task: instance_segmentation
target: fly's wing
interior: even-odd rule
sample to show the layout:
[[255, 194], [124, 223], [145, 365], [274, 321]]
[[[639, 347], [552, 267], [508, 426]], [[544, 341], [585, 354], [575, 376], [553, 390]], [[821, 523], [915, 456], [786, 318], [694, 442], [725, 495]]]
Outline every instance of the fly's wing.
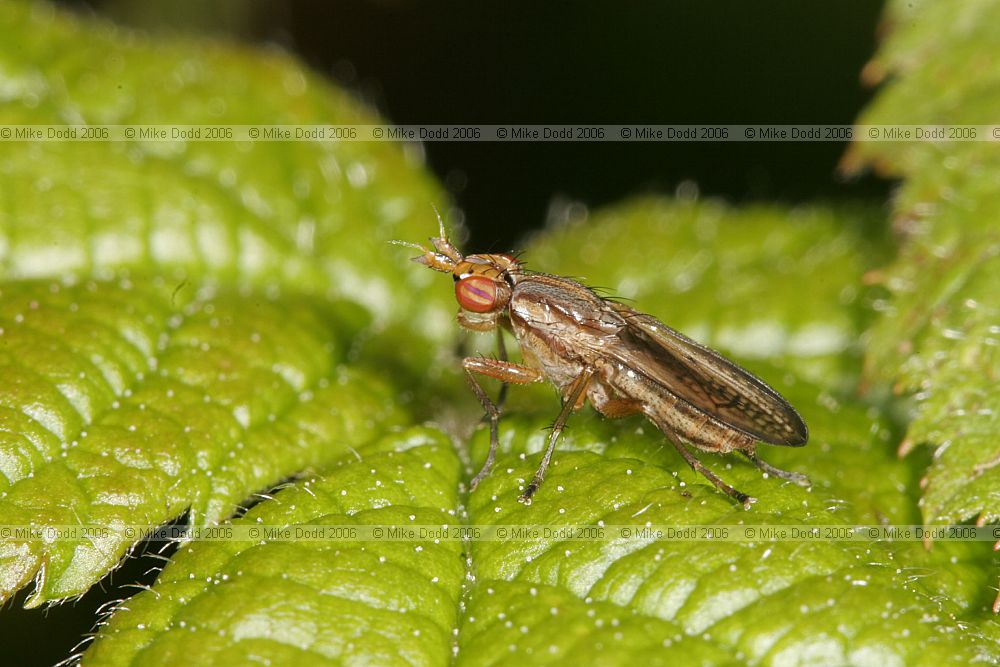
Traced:
[[697, 343], [652, 317], [620, 304], [610, 303], [611, 307], [624, 318], [627, 324], [618, 334], [622, 344], [608, 347], [607, 352], [627, 367], [661, 385], [679, 398], [728, 425], [770, 444], [797, 446], [804, 445], [808, 438], [808, 430], [802, 419], [790, 404], [764, 382], [711, 349]]

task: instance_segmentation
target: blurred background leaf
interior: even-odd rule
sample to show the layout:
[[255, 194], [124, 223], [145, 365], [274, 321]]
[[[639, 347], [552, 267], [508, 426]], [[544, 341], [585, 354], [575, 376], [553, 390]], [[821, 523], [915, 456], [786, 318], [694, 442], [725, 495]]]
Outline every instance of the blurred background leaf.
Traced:
[[[915, 416], [907, 431], [904, 451], [921, 444], [935, 447], [934, 459], [925, 476], [921, 506], [926, 523], [992, 522], [1000, 518], [1000, 240], [1000, 151], [989, 136], [972, 141], [947, 141], [859, 142], [847, 158], [848, 167], [870, 162], [887, 175], [905, 179], [894, 199], [892, 218], [902, 247], [898, 259], [871, 277], [889, 289], [889, 298], [877, 303], [880, 316], [866, 341], [868, 381], [893, 382], [897, 391], [915, 396]], [[990, 1], [966, 5], [954, 14], [933, 3], [893, 3], [887, 17], [893, 36], [865, 72], [874, 80], [888, 79], [884, 89], [858, 122], [872, 124], [969, 125], [997, 122], [996, 111], [1000, 106], [1000, 64], [993, 56], [1000, 23], [1000, 2]]]

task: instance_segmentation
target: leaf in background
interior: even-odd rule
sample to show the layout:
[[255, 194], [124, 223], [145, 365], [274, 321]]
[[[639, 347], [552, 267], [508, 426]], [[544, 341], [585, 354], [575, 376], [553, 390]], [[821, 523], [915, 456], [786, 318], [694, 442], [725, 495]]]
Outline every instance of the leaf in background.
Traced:
[[[448, 323], [452, 308], [442, 309], [448, 299], [423, 290], [432, 277], [408, 270], [406, 251], [386, 245], [390, 239], [422, 240], [436, 231], [433, 208], [442, 195], [423, 168], [420, 151], [388, 142], [84, 141], [5, 142], [0, 173], [0, 275], [13, 278], [82, 275], [107, 278], [124, 269], [173, 279], [285, 290], [352, 300], [374, 315], [378, 327], [425, 335], [439, 333]], [[0, 124], [194, 124], [359, 124], [380, 122], [372, 113], [286, 56], [195, 39], [151, 41], [109, 24], [77, 20], [44, 4], [4, 3], [0, 6]]]
[[[924, 141], [856, 143], [846, 165], [855, 168], [867, 160], [889, 175], [905, 178], [894, 203], [895, 225], [905, 241], [899, 257], [879, 274], [891, 297], [878, 305], [882, 314], [870, 333], [866, 364], [870, 380], [893, 382], [899, 392], [916, 392], [916, 415], [908, 430], [905, 447], [927, 443], [937, 448], [928, 472], [921, 506], [927, 523], [956, 523], [976, 517], [981, 524], [1000, 519], [1000, 308], [1000, 148], [992, 137], [979, 137], [974, 141]], [[893, 33], [867, 71], [873, 81], [891, 77], [859, 124], [965, 125], [995, 123], [1000, 103], [1000, 61], [994, 58], [1000, 3], [991, 0], [952, 7], [934, 3], [892, 3], [888, 16]]]

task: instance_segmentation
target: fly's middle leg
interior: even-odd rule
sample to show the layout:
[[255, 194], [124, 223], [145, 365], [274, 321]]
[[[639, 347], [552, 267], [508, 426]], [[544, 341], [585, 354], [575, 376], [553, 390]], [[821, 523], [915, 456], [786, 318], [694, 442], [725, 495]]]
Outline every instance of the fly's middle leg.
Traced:
[[542, 381], [545, 377], [539, 370], [507, 361], [477, 357], [463, 359], [463, 366], [471, 388], [490, 420], [490, 446], [484, 466], [472, 480], [470, 486], [473, 491], [494, 466], [496, 452], [499, 444], [498, 429], [500, 410], [476, 379], [477, 374], [497, 379], [504, 383], [504, 388], [508, 384], [525, 384]]

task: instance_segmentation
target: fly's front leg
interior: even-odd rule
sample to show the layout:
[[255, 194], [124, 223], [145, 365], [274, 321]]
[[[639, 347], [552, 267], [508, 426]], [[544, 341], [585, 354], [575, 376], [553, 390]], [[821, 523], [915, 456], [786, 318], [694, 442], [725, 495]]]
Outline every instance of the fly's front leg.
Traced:
[[[479, 357], [470, 357], [463, 360], [462, 364], [471, 387], [490, 420], [490, 446], [486, 461], [482, 469], [471, 481], [470, 487], [473, 491], [482, 479], [489, 473], [494, 464], [499, 441], [498, 435], [499, 409], [476, 379], [475, 374], [483, 375], [502, 381], [504, 389], [509, 384], [526, 384], [543, 381], [544, 376], [540, 370], [502, 360], [497, 360]], [[504, 395], [501, 391], [501, 402]]]
[[[508, 358], [505, 344], [503, 336], [503, 327], [498, 326], [496, 329], [498, 358], [500, 361], [507, 362]], [[504, 382], [501, 386], [496, 404], [497, 410], [502, 412], [506, 400], [509, 387], [509, 382]]]
[[579, 408], [588, 385], [594, 374], [594, 369], [586, 369], [574, 381], [565, 397], [562, 409], [553, 425], [548, 444], [536, 474], [519, 498], [520, 503], [530, 504], [532, 497], [542, 483], [546, 471], [551, 459], [557, 439], [564, 427], [570, 413], [575, 409]]

